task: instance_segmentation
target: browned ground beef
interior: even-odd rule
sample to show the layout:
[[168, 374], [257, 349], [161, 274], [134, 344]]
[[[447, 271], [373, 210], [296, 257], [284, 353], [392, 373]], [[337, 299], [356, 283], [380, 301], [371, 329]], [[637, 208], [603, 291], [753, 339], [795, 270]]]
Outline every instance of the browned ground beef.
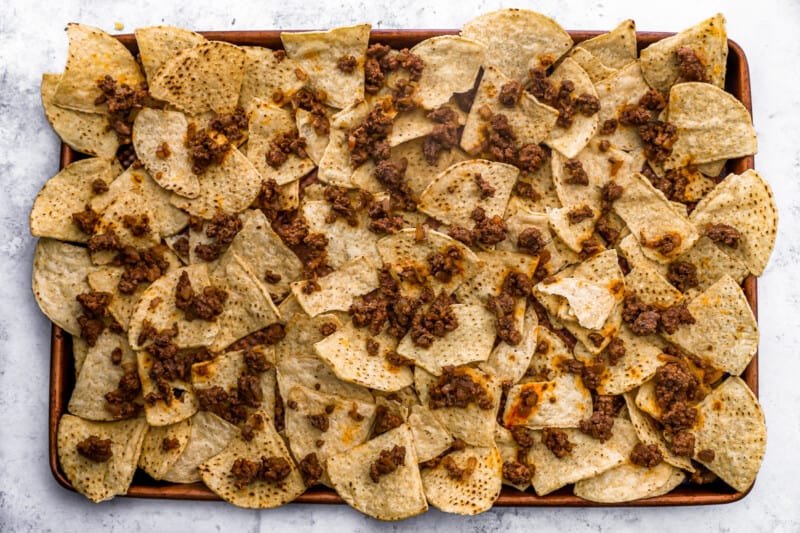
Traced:
[[113, 443], [111, 439], [101, 439], [99, 436], [91, 435], [78, 443], [76, 447], [79, 454], [94, 462], [106, 462], [113, 456], [112, 445]]
[[569, 440], [567, 434], [562, 430], [550, 427], [542, 429], [542, 443], [559, 459], [564, 457], [570, 453], [573, 449], [573, 445]]
[[403, 466], [405, 463], [406, 450], [404, 446], [399, 446], [395, 445], [392, 449], [387, 449], [380, 451], [378, 458], [370, 466], [370, 477], [373, 482], [378, 483], [381, 476], [389, 474], [395, 471], [398, 466]]
[[483, 385], [472, 380], [471, 376], [465, 370], [450, 366], [445, 366], [435, 384], [429, 389], [429, 408], [434, 409], [449, 407], [465, 407], [471, 403], [476, 403], [480, 409], [491, 409], [493, 404], [492, 397]]

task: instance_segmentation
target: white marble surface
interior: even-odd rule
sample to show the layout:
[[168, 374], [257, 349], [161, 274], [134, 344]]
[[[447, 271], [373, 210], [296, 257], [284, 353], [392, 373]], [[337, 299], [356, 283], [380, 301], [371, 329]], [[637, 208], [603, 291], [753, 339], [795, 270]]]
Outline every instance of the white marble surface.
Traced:
[[452, 0], [391, 2], [384, 0], [317, 2], [298, 0], [227, 1], [196, 0], [178, 5], [165, 0], [27, 2], [20, 0], [0, 2], [0, 271], [0, 431], [0, 531], [302, 531], [442, 530], [471, 531], [638, 531], [800, 531], [800, 398], [798, 348], [800, 344], [800, 246], [793, 241], [800, 226], [800, 45], [800, 1], [710, 2], [699, 0], [671, 0], [667, 2], [550, 0], [518, 3], [518, 7], [532, 7], [557, 19], [567, 29], [609, 29], [626, 17], [634, 18], [640, 30], [679, 30], [721, 10], [727, 16], [729, 36], [743, 46], [749, 58], [753, 82], [754, 118], [760, 145], [756, 166], [772, 183], [781, 218], [776, 250], [759, 284], [761, 336], [760, 379], [761, 397], [768, 424], [767, 454], [753, 492], [741, 502], [724, 506], [687, 508], [599, 509], [496, 509], [476, 517], [465, 518], [433, 512], [400, 524], [382, 524], [343, 506], [292, 505], [272, 511], [245, 511], [222, 503], [157, 501], [123, 498], [97, 505], [60, 487], [51, 476], [47, 460], [47, 418], [50, 322], [38, 312], [30, 291], [30, 271], [34, 240], [29, 236], [28, 213], [37, 191], [58, 168], [59, 141], [45, 121], [39, 102], [40, 73], [62, 70], [68, 45], [63, 29], [69, 20], [91, 24], [113, 32], [116, 20], [124, 23], [127, 31], [139, 26], [167, 23], [203, 30], [294, 28], [324, 28], [366, 21], [379, 28], [456, 28], [472, 17], [509, 3], [490, 1]]

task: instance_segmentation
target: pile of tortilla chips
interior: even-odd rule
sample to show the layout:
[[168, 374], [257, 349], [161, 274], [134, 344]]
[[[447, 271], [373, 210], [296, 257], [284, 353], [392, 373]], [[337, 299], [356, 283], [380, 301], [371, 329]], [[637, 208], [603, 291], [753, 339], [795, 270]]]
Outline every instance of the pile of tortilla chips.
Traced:
[[724, 87], [728, 39], [721, 14], [637, 52], [634, 21], [578, 44], [554, 20], [527, 10], [507, 9], [479, 16], [457, 34], [426, 39], [407, 51], [369, 44], [369, 24], [318, 32], [284, 33], [280, 51], [213, 41], [191, 31], [163, 25], [136, 30], [137, 56], [101, 29], [68, 24], [69, 52], [64, 73], [43, 75], [42, 100], [48, 120], [64, 142], [87, 157], [70, 164], [45, 184], [31, 209], [31, 233], [40, 238], [33, 261], [33, 291], [44, 314], [73, 337], [76, 383], [58, 430], [59, 463], [75, 488], [95, 502], [125, 493], [138, 466], [156, 481], [204, 484], [226, 501], [247, 508], [271, 508], [291, 501], [316, 484], [327, 485], [357, 510], [383, 520], [400, 520], [435, 508], [470, 515], [490, 509], [504, 484], [542, 496], [563, 488], [591, 501], [622, 502], [665, 494], [680, 485], [720, 481], [741, 492], [753, 484], [764, 452], [766, 429], [758, 401], [740, 377], [758, 348], [758, 326], [741, 288], [744, 277], [762, 274], [774, 245], [778, 217], [770, 187], [755, 170], [727, 175], [728, 161], [756, 153], [751, 115]]

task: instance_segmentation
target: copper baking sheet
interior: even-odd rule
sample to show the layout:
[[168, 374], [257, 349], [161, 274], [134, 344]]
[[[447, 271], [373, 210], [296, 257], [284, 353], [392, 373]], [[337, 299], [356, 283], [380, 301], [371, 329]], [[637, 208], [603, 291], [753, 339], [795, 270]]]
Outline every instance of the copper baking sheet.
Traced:
[[[573, 495], [571, 485], [543, 497], [538, 496], [530, 489], [524, 492], [504, 486], [495, 505], [524, 507], [547, 506], [581, 507], [610, 506], [666, 506], [720, 504], [734, 502], [744, 497], [747, 493], [737, 492], [720, 481], [704, 486], [682, 486], [665, 495], [643, 500], [611, 505], [588, 502]], [[74, 386], [74, 370], [71, 336], [53, 324], [51, 343], [51, 364], [49, 426], [49, 461], [52, 472], [59, 484], [70, 490], [74, 490], [58, 462], [56, 443], [57, 427], [60, 416], [64, 413]], [[201, 483], [189, 484], [174, 484], [154, 481], [139, 469], [126, 495], [131, 497], [198, 500], [220, 500], [217, 496]], [[748, 64], [743, 49], [730, 39], [727, 67], [726, 90], [736, 96], [752, 114], [752, 105]], [[263, 46], [274, 49], [282, 48], [279, 31], [200, 32], [208, 39], [226, 41], [239, 45]], [[396, 48], [410, 47], [422, 40], [438, 35], [455, 34], [458, 30], [372, 30], [371, 41], [384, 43]], [[323, 487], [313, 487], [294, 501], [299, 503], [338, 504], [344, 503], [333, 490]], [[741, 376], [758, 396], [758, 355], [756, 355]], [[743, 289], [752, 309], [757, 316], [757, 279], [751, 276], [744, 280]], [[740, 173], [755, 166], [753, 156], [729, 161], [726, 171]], [[639, 32], [637, 37], [639, 49], [667, 36], [671, 33]], [[82, 157], [62, 143], [60, 162], [61, 168]], [[127, 33], [116, 37], [135, 54], [138, 50], [134, 36]], [[571, 35], [577, 43], [604, 32], [590, 31], [571, 31]]]

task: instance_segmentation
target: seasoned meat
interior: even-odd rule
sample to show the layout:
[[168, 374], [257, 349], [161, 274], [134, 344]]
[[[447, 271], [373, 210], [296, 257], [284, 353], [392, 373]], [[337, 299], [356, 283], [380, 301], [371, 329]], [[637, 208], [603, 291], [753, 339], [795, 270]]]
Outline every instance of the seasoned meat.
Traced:
[[649, 444], [647, 445], [640, 442], [635, 445], [635, 446], [630, 455], [631, 462], [636, 465], [648, 468], [652, 468], [662, 462], [663, 458], [662, 454], [657, 445], [653, 444]]
[[465, 371], [452, 366], [445, 366], [436, 382], [429, 390], [429, 408], [434, 409], [449, 407], [465, 407], [471, 403], [476, 403], [478, 407], [485, 410], [492, 408], [493, 402], [490, 394], [482, 385], [472, 380], [471, 376]]
[[547, 427], [542, 430], [542, 442], [559, 460], [572, 452], [574, 445], [569, 440], [567, 434], [563, 430]]
[[378, 483], [381, 476], [389, 474], [395, 471], [398, 466], [403, 466], [405, 463], [406, 450], [404, 446], [399, 446], [395, 445], [392, 449], [387, 449], [380, 451], [378, 458], [370, 466], [370, 477], [373, 482]]
[[78, 443], [76, 447], [79, 454], [94, 462], [106, 462], [113, 456], [112, 445], [113, 443], [111, 439], [101, 439], [99, 436], [91, 435]]
[[705, 233], [713, 242], [732, 248], [737, 248], [741, 235], [737, 229], [729, 225], [723, 224], [707, 224], [705, 228]]

